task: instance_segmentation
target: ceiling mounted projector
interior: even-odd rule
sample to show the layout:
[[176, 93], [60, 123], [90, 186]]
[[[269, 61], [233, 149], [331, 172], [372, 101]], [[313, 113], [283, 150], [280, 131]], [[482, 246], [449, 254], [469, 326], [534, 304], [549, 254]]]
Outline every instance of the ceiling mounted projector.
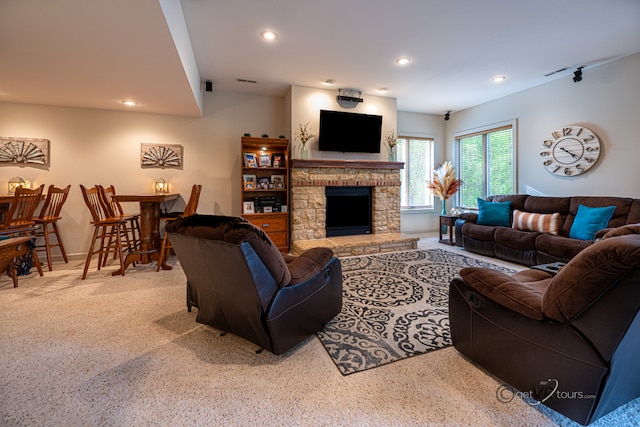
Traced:
[[[338, 89], [338, 94], [336, 98], [338, 102], [339, 101], [354, 103], [361, 103], [363, 102], [363, 98], [361, 96], [362, 91], [356, 91], [344, 89]], [[355, 92], [357, 92], [359, 96], [353, 96]], [[343, 92], [345, 93], [347, 94], [343, 94]]]

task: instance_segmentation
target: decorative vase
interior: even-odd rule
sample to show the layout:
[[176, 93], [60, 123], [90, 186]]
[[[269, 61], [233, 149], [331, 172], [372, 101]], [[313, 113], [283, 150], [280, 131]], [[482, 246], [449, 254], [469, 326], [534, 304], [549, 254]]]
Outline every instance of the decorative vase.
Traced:
[[[442, 210], [441, 213], [442, 216], [446, 216], [447, 215], [446, 208], [446, 201], [445, 199], [441, 199]], [[447, 233], [447, 226], [445, 225], [446, 226], [442, 226], [442, 230], [441, 230], [443, 235]]]
[[395, 162], [396, 160], [396, 154], [395, 147], [389, 147], [388, 154], [388, 161], [391, 162]]
[[308, 149], [307, 148], [305, 143], [302, 143], [302, 146], [300, 150], [300, 158], [303, 159], [308, 159], [309, 157]]

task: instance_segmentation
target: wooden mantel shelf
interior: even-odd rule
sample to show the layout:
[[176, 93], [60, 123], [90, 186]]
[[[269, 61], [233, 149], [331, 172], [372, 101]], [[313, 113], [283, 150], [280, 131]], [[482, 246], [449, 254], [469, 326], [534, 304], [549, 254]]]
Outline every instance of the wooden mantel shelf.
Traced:
[[404, 169], [404, 162], [387, 162], [377, 161], [355, 160], [341, 160], [319, 159], [291, 159], [290, 161], [293, 168], [348, 168], [371, 169]]

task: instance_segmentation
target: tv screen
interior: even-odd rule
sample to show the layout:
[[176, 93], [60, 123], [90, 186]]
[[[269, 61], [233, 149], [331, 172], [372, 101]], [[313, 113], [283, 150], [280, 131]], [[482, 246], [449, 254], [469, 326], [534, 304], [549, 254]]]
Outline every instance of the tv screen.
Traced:
[[360, 114], [326, 110], [321, 110], [320, 115], [319, 138], [318, 147], [320, 151], [358, 152], [365, 153], [380, 153], [381, 132], [382, 124], [382, 116], [374, 115]]

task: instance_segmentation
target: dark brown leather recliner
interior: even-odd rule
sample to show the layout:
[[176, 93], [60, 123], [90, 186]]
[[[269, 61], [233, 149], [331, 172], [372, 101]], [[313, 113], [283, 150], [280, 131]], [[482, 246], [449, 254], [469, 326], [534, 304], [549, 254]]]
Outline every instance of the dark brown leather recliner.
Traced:
[[298, 256], [282, 255], [271, 240], [262, 230], [240, 217], [204, 215], [193, 215], [171, 222], [166, 229], [187, 279], [187, 305], [199, 308], [196, 321], [242, 337], [275, 354], [281, 354], [319, 330], [341, 311], [342, 304], [342, 274], [340, 262], [329, 248], [313, 248]]
[[511, 276], [490, 269], [466, 268], [450, 284], [449, 310], [452, 341], [456, 349], [476, 363], [521, 392], [576, 421], [586, 425], [622, 405], [640, 396], [640, 266], [640, 223], [613, 229], [600, 241], [583, 250], [555, 275], [535, 269], [524, 270]]

